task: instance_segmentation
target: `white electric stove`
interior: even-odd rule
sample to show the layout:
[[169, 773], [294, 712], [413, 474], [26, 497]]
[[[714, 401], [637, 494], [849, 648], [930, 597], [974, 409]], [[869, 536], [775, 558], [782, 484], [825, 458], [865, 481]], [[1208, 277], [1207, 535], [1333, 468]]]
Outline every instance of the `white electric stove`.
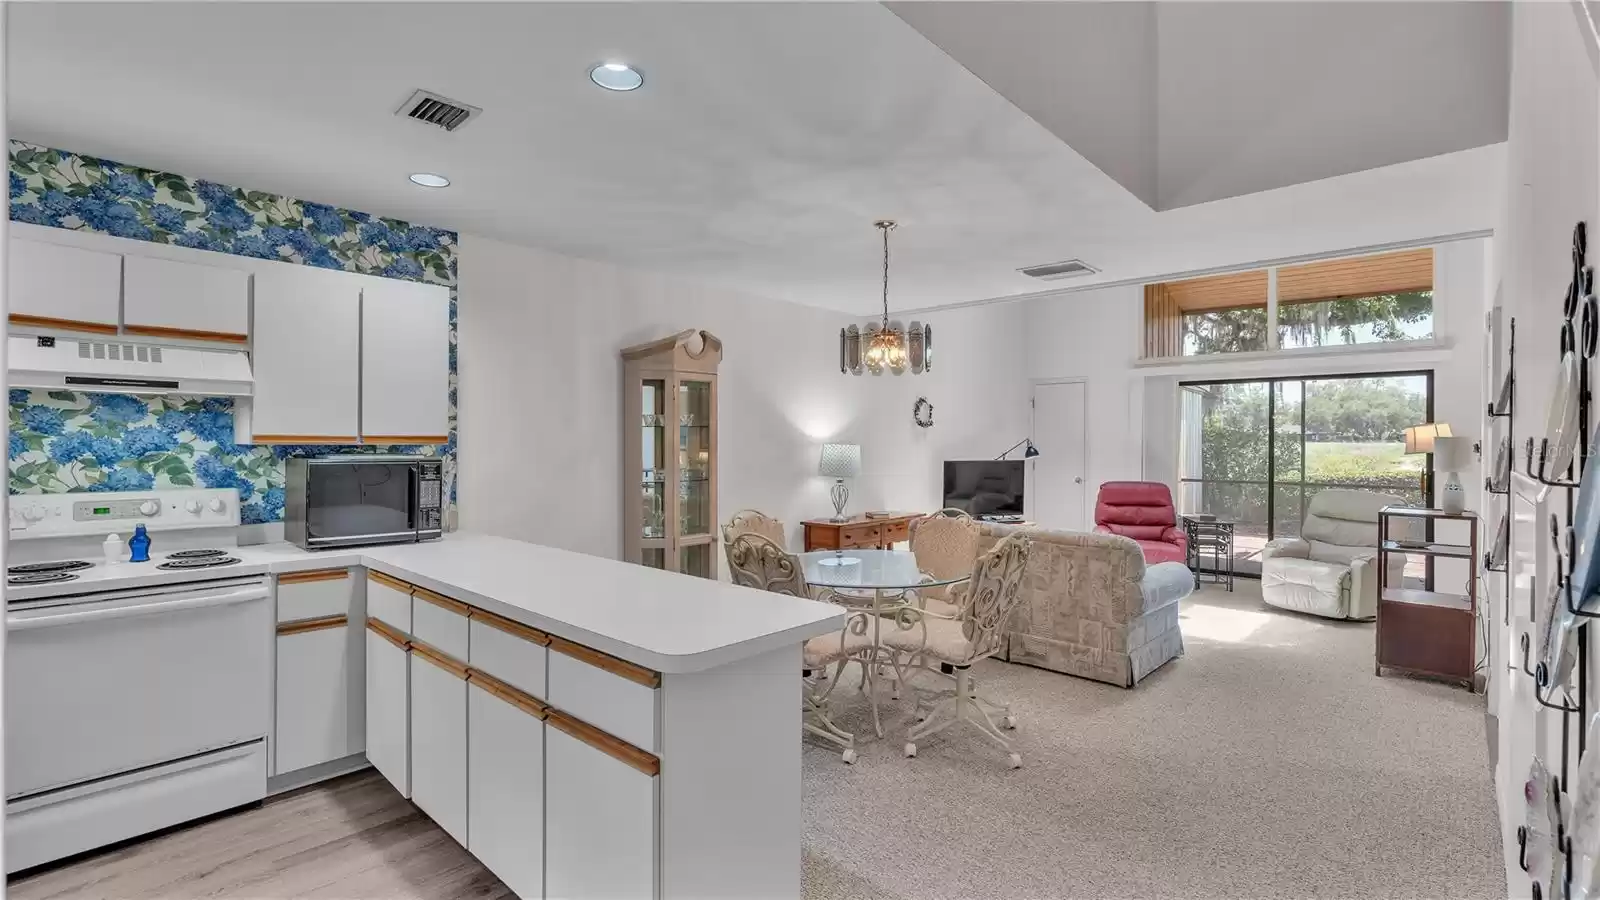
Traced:
[[[10, 873], [264, 798], [273, 627], [266, 565], [246, 563], [237, 552], [238, 496], [234, 490], [177, 490], [12, 497], [6, 596], [5, 714], [6, 868]], [[152, 538], [150, 562], [128, 563], [127, 540], [142, 523]], [[113, 532], [120, 537], [116, 561], [106, 561], [101, 543]]]

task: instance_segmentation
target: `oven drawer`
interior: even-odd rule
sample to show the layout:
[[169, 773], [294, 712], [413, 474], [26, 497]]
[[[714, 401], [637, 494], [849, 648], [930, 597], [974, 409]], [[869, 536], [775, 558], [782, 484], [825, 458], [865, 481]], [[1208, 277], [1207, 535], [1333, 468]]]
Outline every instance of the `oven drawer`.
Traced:
[[260, 800], [266, 796], [266, 742], [258, 740], [135, 772], [6, 804], [5, 822], [5, 866], [8, 874]]
[[91, 779], [113, 775], [266, 736], [270, 718], [270, 677], [274, 635], [266, 579], [234, 579], [162, 592], [146, 589], [110, 593], [92, 601], [15, 603], [8, 612], [5, 663], [5, 788], [10, 799]]

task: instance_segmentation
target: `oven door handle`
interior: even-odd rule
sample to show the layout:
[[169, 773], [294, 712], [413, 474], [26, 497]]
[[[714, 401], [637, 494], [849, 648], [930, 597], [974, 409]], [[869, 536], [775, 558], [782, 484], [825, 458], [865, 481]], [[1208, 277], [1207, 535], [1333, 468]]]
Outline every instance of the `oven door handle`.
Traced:
[[269, 591], [263, 587], [252, 587], [221, 594], [216, 594], [116, 607], [105, 609], [30, 616], [7, 616], [6, 627], [8, 631], [18, 631], [58, 626], [106, 621], [148, 615], [215, 607], [267, 599]]

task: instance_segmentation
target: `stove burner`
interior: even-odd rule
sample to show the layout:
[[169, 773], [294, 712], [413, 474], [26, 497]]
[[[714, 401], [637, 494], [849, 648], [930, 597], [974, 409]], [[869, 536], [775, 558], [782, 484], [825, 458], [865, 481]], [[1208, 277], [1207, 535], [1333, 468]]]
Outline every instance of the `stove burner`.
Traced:
[[157, 568], [167, 570], [177, 570], [200, 569], [232, 565], [241, 562], [238, 558], [223, 556], [206, 556], [198, 558], [177, 558], [175, 553], [173, 558], [169, 561], [159, 564]]
[[7, 576], [6, 585], [15, 586], [45, 584], [65, 581], [76, 580], [79, 576], [70, 572], [59, 571], [39, 571]]
[[91, 567], [91, 562], [78, 560], [31, 563], [7, 567], [6, 571], [8, 575], [26, 575], [40, 573], [64, 573]]
[[178, 560], [201, 559], [226, 555], [224, 550], [218, 549], [194, 549], [174, 552], [168, 555], [168, 560]]

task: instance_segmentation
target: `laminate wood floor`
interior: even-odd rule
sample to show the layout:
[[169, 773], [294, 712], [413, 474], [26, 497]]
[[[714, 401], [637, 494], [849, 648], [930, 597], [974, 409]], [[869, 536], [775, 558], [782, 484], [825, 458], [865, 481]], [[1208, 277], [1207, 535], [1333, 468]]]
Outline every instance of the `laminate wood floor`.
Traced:
[[365, 900], [457, 900], [464, 897], [516, 900], [515, 895], [450, 837], [389, 786], [375, 771], [367, 770], [271, 799], [260, 808], [228, 815], [13, 880], [5, 892], [13, 900], [44, 900], [48, 898], [104, 898], [108, 900], [187, 900], [191, 898]]

